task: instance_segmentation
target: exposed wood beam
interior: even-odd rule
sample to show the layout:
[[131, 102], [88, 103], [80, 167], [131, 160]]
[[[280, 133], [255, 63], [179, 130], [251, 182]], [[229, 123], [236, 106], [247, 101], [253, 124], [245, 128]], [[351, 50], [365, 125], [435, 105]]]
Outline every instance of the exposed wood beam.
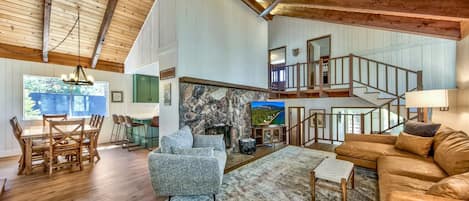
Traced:
[[[240, 0], [243, 2], [250, 8], [258, 14], [261, 14], [263, 10], [264, 12], [264, 7], [255, 0]], [[262, 17], [266, 20], [272, 20], [273, 18], [273, 16], [269, 14]]]
[[98, 36], [92, 56], [91, 65], [92, 68], [95, 68], [98, 62], [101, 52], [105, 39], [105, 37], [110, 26], [113, 15], [117, 4], [117, 0], [108, 0], [108, 2], [106, 10], [103, 18]]
[[461, 39], [463, 39], [469, 35], [469, 21], [465, 21], [461, 22]]
[[[469, 19], [469, 4], [467, 0], [391, 0], [314, 0], [285, 0], [281, 3], [299, 6], [316, 6], [333, 10], [338, 10], [336, 9], [347, 11], [358, 11], [368, 13], [414, 17], [420, 17], [424, 18], [460, 21], [464, 19]], [[378, 11], [380, 13], [374, 13]]]
[[341, 24], [376, 28], [411, 33], [456, 40], [461, 40], [461, 26], [460, 22], [440, 20], [405, 17], [386, 15], [361, 13], [309, 8], [302, 8], [285, 6], [279, 5], [273, 14], [283, 16], [302, 18], [322, 21]]
[[270, 12], [283, 0], [274, 0], [266, 9], [259, 14], [260, 17], [263, 17], [269, 14], [270, 14]]
[[[16, 46], [5, 44], [0, 44], [0, 58], [6, 58], [20, 60], [36, 62], [42, 62], [42, 50]], [[53, 52], [50, 52], [48, 55], [49, 63], [63, 65], [73, 67], [77, 66], [77, 56]], [[124, 66], [123, 64], [105, 61], [99, 60], [95, 69], [112, 72], [123, 73], [124, 71]], [[90, 63], [91, 59], [81, 57], [81, 65], [85, 66]]]
[[48, 53], [49, 35], [50, 27], [51, 7], [51, 0], [44, 0], [44, 4], [43, 29], [43, 37], [42, 54], [42, 58], [43, 62], [48, 62]]

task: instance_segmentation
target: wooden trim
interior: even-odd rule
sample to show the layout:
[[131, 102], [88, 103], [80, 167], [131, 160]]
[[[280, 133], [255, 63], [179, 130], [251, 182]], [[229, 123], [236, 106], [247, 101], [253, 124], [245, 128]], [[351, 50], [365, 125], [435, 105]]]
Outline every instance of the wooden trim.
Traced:
[[463, 39], [467, 36], [469, 35], [469, 21], [462, 21], [461, 24], [461, 39]]
[[318, 40], [329, 37], [329, 46], [330, 44], [329, 51], [329, 58], [332, 58], [331, 54], [332, 44], [332, 35], [330, 34], [328, 35], [326, 35], [314, 38], [307, 40], [306, 44], [307, 54], [307, 63], [309, 63], [309, 56], [310, 51], [308, 47], [309, 43], [313, 41]]
[[43, 36], [42, 55], [42, 61], [47, 63], [48, 61], [48, 56], [49, 36], [50, 28], [51, 8], [51, 0], [44, 0], [44, 6], [43, 25]]
[[[263, 10], [264, 12], [264, 7], [255, 0], [240, 0], [243, 2], [250, 8], [255, 12], [258, 14], [261, 14]], [[269, 21], [273, 19], [273, 15], [269, 14], [266, 15], [262, 17], [267, 21]]]
[[432, 19], [442, 19], [447, 20], [460, 21], [469, 19], [469, 5], [466, 0], [453, 0], [449, 1], [433, 0], [414, 0], [410, 1], [404, 0], [394, 0], [390, 1], [374, 0], [330, 0], [326, 1], [322, 0], [284, 0], [281, 4], [287, 4], [291, 6], [312, 7], [325, 9], [329, 9], [367, 13], [391, 15], [413, 17]]
[[160, 71], [160, 80], [165, 80], [170, 79], [176, 77], [176, 67], [170, 67], [172, 68], [165, 69]]
[[117, 0], [108, 0], [108, 1], [105, 13], [103, 18], [98, 36], [92, 56], [91, 65], [92, 68], [95, 68], [98, 62], [99, 57], [101, 53], [105, 39], [105, 37], [109, 29], [114, 12], [117, 4]]
[[461, 40], [461, 29], [460, 22], [433, 19], [429, 19], [409, 17], [388, 15], [378, 14], [362, 13], [342, 11], [322, 9], [312, 8], [293, 7], [289, 6], [279, 5], [273, 14], [283, 16], [301, 18], [348, 25], [368, 27], [383, 29], [430, 36], [455, 40]]
[[202, 79], [190, 77], [183, 77], [179, 78], [179, 80], [180, 83], [187, 83], [196, 84], [213, 86], [220, 87], [230, 88], [243, 90], [254, 91], [270, 93], [270, 90], [263, 88], [254, 87], [250, 86], [235, 84], [228, 83], [216, 81], [214, 81]]
[[263, 17], [269, 14], [270, 14], [271, 11], [281, 2], [283, 1], [281, 0], [274, 0], [266, 9], [259, 14], [260, 17]]
[[[42, 60], [42, 50], [23, 47], [14, 46], [0, 43], [0, 58], [5, 58], [43, 63]], [[48, 63], [63, 65], [71, 67], [78, 65], [77, 60], [77, 56], [53, 52], [49, 52], [48, 55]], [[96, 69], [99, 70], [112, 72], [123, 73], [124, 71], [124, 64], [116, 63], [107, 61], [99, 60]], [[92, 60], [90, 58], [81, 57], [81, 66], [88, 66]]]

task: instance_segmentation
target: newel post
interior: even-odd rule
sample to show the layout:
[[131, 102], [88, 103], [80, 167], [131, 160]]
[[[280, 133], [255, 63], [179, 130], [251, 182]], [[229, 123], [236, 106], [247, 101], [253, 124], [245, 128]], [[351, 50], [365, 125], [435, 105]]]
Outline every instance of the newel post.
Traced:
[[360, 115], [360, 133], [363, 134], [365, 133], [365, 115], [366, 114], [362, 113]]
[[350, 54], [349, 57], [349, 96], [352, 97], [353, 95], [353, 74], [354, 76], [353, 71], [353, 54]]

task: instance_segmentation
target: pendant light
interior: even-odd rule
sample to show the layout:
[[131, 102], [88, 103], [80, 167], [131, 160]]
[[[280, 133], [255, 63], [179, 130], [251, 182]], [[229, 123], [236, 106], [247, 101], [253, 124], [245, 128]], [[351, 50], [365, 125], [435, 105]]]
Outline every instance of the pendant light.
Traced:
[[84, 68], [80, 63], [80, 12], [80, 8], [78, 5], [78, 19], [77, 17], [78, 25], [78, 64], [74, 72], [69, 74], [68, 76], [64, 74], [61, 77], [64, 83], [66, 84], [73, 85], [77, 85], [81, 86], [85, 85], [92, 86], [94, 83], [94, 78], [91, 76], [89, 76], [85, 73]]

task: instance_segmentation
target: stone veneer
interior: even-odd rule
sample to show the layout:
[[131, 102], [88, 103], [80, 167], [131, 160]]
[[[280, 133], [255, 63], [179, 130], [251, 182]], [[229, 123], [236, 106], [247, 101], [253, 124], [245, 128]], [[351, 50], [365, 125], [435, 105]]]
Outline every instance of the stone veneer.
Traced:
[[253, 91], [229, 88], [196, 84], [186, 83], [180, 83], [179, 123], [181, 127], [188, 125], [194, 134], [205, 134], [205, 128], [219, 124], [232, 125], [231, 135], [232, 149], [227, 151], [238, 152], [238, 139], [251, 136], [251, 129], [250, 102], [268, 100], [269, 94], [265, 92]]

